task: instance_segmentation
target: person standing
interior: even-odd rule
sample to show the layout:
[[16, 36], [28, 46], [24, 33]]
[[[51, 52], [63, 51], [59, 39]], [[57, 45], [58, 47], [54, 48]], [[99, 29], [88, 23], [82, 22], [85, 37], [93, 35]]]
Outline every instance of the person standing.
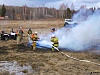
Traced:
[[32, 34], [32, 32], [31, 28], [29, 28], [27, 34], [28, 32], [28, 44], [31, 40], [31, 38], [30, 38]]
[[13, 29], [11, 29], [11, 33], [15, 33]]
[[58, 38], [54, 35], [52, 35], [51, 40], [52, 43], [53, 41], [52, 47], [52, 51], [54, 51], [54, 47], [58, 48], [59, 44]]
[[39, 38], [38, 37], [37, 32], [36, 30], [34, 34], [32, 34], [31, 38], [33, 42], [32, 45], [32, 49], [35, 50], [36, 50], [36, 42], [37, 42]]
[[23, 31], [21, 26], [16, 33], [17, 35], [17, 45], [20, 45], [23, 38]]
[[54, 28], [51, 29], [52, 34], [55, 34], [56, 29]]
[[23, 38], [23, 32], [24, 34], [22, 27], [21, 28], [20, 26], [19, 31], [21, 35], [21, 41]]
[[16, 35], [17, 33], [17, 45], [20, 45], [21, 43], [21, 37], [20, 30], [17, 30]]

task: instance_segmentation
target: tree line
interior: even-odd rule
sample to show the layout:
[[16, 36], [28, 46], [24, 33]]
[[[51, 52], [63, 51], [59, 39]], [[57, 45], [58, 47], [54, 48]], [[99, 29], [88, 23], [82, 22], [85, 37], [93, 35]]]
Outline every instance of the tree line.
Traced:
[[[73, 15], [79, 11], [80, 10], [75, 11], [74, 8], [74, 7], [73, 3], [69, 9], [68, 5], [65, 5], [64, 3], [60, 5], [59, 9], [55, 9], [54, 7], [50, 8], [44, 6], [40, 7], [29, 7], [25, 5], [23, 6], [5, 6], [4, 3], [1, 7], [0, 5], [0, 15], [1, 17], [8, 16], [10, 20], [26, 20], [41, 19], [45, 19], [49, 18], [58, 19], [63, 19], [67, 18], [68, 19], [72, 18]], [[85, 7], [87, 6], [83, 5], [79, 8], [82, 9], [87, 8]], [[93, 11], [94, 13], [94, 8], [89, 8], [91, 9], [87, 9]]]
[[4, 3], [0, 11], [0, 15], [1, 17], [5, 17], [6, 11], [6, 10]]

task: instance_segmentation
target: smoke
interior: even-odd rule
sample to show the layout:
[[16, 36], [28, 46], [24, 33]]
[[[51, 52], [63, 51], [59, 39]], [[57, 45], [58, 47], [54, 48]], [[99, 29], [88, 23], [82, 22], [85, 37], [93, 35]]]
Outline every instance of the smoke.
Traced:
[[89, 16], [92, 15], [93, 15], [93, 10], [89, 10], [85, 8], [81, 8], [78, 12], [79, 13], [77, 13], [73, 16], [73, 20], [80, 22], [85, 21], [86, 21]]
[[[79, 15], [80, 13], [80, 12], [74, 15], [76, 16], [74, 16], [73, 17], [75, 21], [75, 17], [76, 18], [79, 23], [78, 24], [77, 26], [70, 29], [64, 28], [58, 29], [55, 33], [56, 37], [57, 36], [59, 40], [59, 48], [70, 49], [68, 50], [78, 51], [91, 49], [95, 49], [93, 48], [100, 50], [100, 15], [99, 11], [95, 11], [92, 15], [86, 16], [86, 20], [82, 21], [84, 18], [84, 16], [80, 16], [80, 17], [76, 15]], [[45, 38], [43, 37], [39, 37], [42, 39], [44, 38], [45, 39], [40, 42], [39, 43], [39, 44], [44, 46], [50, 48], [52, 44], [51, 44], [50, 40], [51, 34], [47, 35]], [[81, 22], [80, 20], [81, 18]], [[79, 18], [79, 21], [78, 20]]]

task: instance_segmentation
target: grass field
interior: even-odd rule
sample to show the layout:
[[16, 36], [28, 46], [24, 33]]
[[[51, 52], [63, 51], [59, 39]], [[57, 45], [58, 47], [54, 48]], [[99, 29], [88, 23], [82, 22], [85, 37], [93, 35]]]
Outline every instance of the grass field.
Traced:
[[[100, 58], [100, 54], [95, 53], [94, 54], [95, 50], [93, 50], [90, 52], [88, 51], [76, 52], [65, 50], [62, 49], [60, 52], [52, 52], [51, 49], [45, 49], [39, 48], [35, 51], [34, 51], [29, 47], [26, 46], [27, 42], [28, 42], [27, 37], [24, 37], [23, 42], [22, 40], [23, 44], [21, 46], [17, 46], [16, 44], [16, 40], [0, 41], [0, 61], [9, 61], [9, 62], [13, 61], [17, 61], [20, 66], [28, 64], [33, 68], [34, 72], [30, 74], [28, 74], [26, 70], [25, 70], [21, 72], [26, 73], [23, 75], [100, 75], [100, 65], [99, 66], [92, 63], [86, 62], [82, 62], [74, 60], [69, 58], [64, 55], [61, 54], [61, 52], [65, 52], [64, 53], [79, 59], [82, 60], [87, 60], [95, 62], [100, 64]], [[0, 33], [4, 28], [5, 32], [10, 33], [10, 31], [12, 28], [16, 31], [20, 26], [23, 28], [24, 32], [24, 36], [27, 36], [27, 30], [28, 28], [32, 28], [33, 33], [35, 31], [37, 31], [39, 35], [40, 34], [46, 35], [46, 34], [50, 33], [50, 29], [53, 27], [55, 27], [57, 29], [61, 28], [63, 26], [64, 22], [61, 20], [47, 21], [41, 20], [43, 21], [0, 21]], [[1, 70], [0, 68], [0, 75], [15, 75], [15, 73], [11, 74], [8, 73], [10, 72], [4, 71], [6, 70], [2, 71]], [[1, 69], [3, 67], [1, 66], [0, 66]]]

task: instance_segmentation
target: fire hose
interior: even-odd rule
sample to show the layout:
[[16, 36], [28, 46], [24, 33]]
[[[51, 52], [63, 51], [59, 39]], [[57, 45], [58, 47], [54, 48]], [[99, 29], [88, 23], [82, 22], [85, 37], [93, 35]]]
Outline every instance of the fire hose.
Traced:
[[70, 55], [63, 53], [65, 52], [60, 52], [60, 50], [56, 47], [52, 45], [52, 47], [53, 47], [59, 52], [67, 57], [72, 59], [75, 60], [82, 62], [86, 62], [91, 63], [97, 65], [99, 65], [100, 67], [100, 64], [87, 60], [81, 60], [77, 58], [75, 58], [71, 56], [68, 56]]

